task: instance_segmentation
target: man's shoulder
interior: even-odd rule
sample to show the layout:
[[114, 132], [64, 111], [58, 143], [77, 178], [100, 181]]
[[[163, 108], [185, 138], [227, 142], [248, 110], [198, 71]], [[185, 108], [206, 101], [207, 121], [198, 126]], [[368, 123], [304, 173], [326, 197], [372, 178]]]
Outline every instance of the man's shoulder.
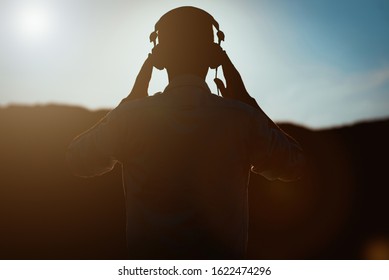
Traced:
[[138, 108], [142, 108], [155, 105], [157, 100], [161, 97], [161, 92], [158, 92], [154, 94], [147, 97], [130, 100], [124, 103], [119, 105], [117, 108], [121, 108], [122, 110], [126, 110], [130, 109], [133, 110]]
[[152, 111], [165, 108], [174, 108], [183, 106], [186, 108], [191, 105], [205, 110], [208, 108], [216, 111], [234, 114], [241, 114], [251, 116], [256, 112], [255, 108], [243, 102], [233, 99], [224, 98], [218, 95], [210, 93], [186, 93], [174, 94], [158, 92], [153, 95], [143, 98], [132, 100], [120, 105], [117, 110], [128, 113], [135, 114], [138, 112], [141, 113], [152, 110]]
[[245, 103], [235, 99], [225, 98], [222, 97], [214, 94], [212, 94], [213, 104], [216, 106], [224, 108], [231, 110], [237, 111], [251, 115], [251, 114], [255, 113], [255, 108]]

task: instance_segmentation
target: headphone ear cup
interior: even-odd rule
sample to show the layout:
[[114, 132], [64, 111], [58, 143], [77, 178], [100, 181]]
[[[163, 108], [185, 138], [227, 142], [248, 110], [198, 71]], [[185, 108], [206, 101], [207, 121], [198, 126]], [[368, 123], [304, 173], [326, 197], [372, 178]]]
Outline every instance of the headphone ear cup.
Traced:
[[163, 50], [159, 44], [152, 49], [152, 51], [154, 67], [160, 70], [162, 70], [164, 69], [166, 64], [165, 63], [164, 59]]
[[216, 43], [212, 43], [209, 53], [209, 66], [211, 69], [215, 69], [222, 64], [221, 57], [222, 49], [220, 45]]

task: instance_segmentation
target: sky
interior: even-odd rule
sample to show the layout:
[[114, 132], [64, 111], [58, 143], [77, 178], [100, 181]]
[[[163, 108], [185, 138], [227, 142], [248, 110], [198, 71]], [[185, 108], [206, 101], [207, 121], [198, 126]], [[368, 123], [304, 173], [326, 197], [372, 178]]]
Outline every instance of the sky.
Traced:
[[[269, 116], [276, 121], [286, 121], [314, 128], [324, 128], [389, 117], [389, 1], [379, 0], [242, 0], [238, 1], [224, 0], [203, 1], [151, 0], [134, 1], [130, 0], [0, 0], [0, 107], [12, 104], [61, 104], [82, 106], [89, 109], [114, 108], [130, 91], [140, 67], [152, 48], [149, 36], [159, 18], [168, 11], [179, 6], [191, 5], [201, 8], [213, 15], [226, 37], [222, 45], [241, 74], [249, 92]], [[154, 69], [149, 90], [150, 94], [164, 89], [167, 84], [167, 72]], [[212, 91], [216, 93], [216, 88], [212, 80], [215, 74], [212, 69], [208, 75], [207, 81]]]

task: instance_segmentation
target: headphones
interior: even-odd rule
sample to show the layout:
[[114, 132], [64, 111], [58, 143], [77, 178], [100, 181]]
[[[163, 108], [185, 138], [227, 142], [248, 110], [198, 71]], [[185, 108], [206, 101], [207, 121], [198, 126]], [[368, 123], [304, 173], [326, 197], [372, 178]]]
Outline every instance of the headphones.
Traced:
[[217, 21], [208, 13], [201, 9], [189, 6], [184, 6], [172, 10], [163, 15], [155, 25], [155, 30], [151, 33], [149, 38], [154, 46], [152, 50], [154, 65], [157, 69], [162, 70], [166, 67], [166, 57], [165, 55], [167, 51], [164, 45], [159, 43], [158, 33], [161, 27], [171, 20], [180, 16], [184, 18], [186, 13], [192, 16], [196, 16], [196, 20], [204, 20], [210, 23], [211, 28], [215, 27], [217, 31], [216, 35], [218, 39], [218, 43], [212, 42], [207, 50], [207, 58], [210, 69], [216, 69], [220, 66], [221, 62], [216, 59], [220, 56], [216, 53], [221, 51], [220, 50], [221, 41], [224, 41], [225, 37], [224, 33], [219, 29], [219, 25]]

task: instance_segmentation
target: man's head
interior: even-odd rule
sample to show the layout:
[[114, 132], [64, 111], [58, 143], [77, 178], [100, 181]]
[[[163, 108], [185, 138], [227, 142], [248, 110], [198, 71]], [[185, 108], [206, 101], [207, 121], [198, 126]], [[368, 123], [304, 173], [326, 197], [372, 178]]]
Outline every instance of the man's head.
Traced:
[[[154, 64], [159, 69], [165, 68], [170, 72], [176, 72], [206, 75], [209, 67], [215, 68], [221, 64], [217, 62], [218, 53], [221, 49], [219, 45], [214, 42], [214, 36], [213, 27], [218, 28], [218, 23], [206, 12], [200, 9], [192, 7], [181, 7], [172, 10], [162, 16], [155, 26], [155, 30], [150, 36], [150, 40], [155, 43], [158, 36], [158, 44], [153, 48]], [[224, 34], [220, 31], [218, 31], [219, 42], [224, 39]]]

